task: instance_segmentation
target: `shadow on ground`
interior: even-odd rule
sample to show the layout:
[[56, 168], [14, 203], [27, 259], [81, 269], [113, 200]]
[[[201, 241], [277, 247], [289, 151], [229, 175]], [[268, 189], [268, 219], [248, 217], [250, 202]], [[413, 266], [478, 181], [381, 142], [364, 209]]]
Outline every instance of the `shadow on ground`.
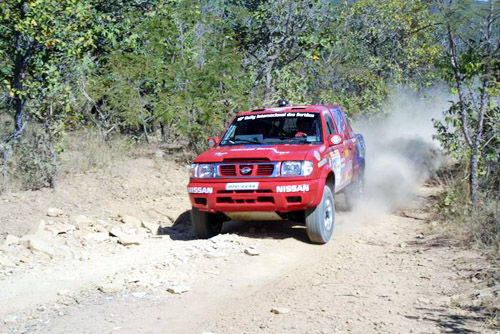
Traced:
[[[243, 222], [229, 221], [224, 223], [222, 231], [223, 234], [235, 234], [246, 237], [262, 239], [266, 238], [279, 239], [295, 238], [295, 239], [303, 242], [310, 243], [304, 226], [295, 222], [289, 221], [263, 222]], [[169, 235], [172, 240], [194, 240], [190, 215], [189, 210], [182, 213], [176, 220], [172, 226], [161, 228], [158, 234], [163, 235]]]

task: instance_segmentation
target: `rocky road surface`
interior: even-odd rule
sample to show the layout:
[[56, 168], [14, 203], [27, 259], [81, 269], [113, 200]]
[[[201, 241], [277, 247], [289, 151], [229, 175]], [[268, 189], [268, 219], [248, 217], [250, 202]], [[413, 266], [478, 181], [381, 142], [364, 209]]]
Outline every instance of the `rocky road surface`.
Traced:
[[[104, 218], [79, 214], [55, 207], [46, 207], [44, 218], [23, 235], [6, 234], [0, 248], [0, 333], [446, 333], [498, 333], [498, 324], [486, 317], [485, 305], [498, 304], [498, 286], [492, 286], [489, 278], [495, 269], [477, 252], [462, 249], [434, 234], [427, 208], [427, 198], [436, 189], [422, 186], [414, 203], [408, 209], [387, 213], [367, 208], [352, 212], [337, 212], [335, 237], [325, 246], [308, 243], [304, 228], [291, 222], [275, 223], [227, 223], [222, 234], [209, 240], [192, 240], [187, 211], [177, 217], [176, 224], [123, 214], [109, 215]], [[189, 206], [184, 200], [175, 209]]]

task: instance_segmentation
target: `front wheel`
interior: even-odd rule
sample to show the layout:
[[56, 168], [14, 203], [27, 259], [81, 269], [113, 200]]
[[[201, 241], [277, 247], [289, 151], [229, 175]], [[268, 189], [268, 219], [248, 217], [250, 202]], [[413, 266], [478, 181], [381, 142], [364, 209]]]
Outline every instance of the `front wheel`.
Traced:
[[321, 202], [316, 208], [306, 211], [305, 216], [306, 228], [308, 236], [311, 242], [319, 244], [324, 244], [329, 241], [333, 232], [335, 221], [335, 208], [334, 197], [332, 191], [328, 185], [326, 185], [323, 192], [323, 196]]
[[212, 237], [220, 233], [222, 228], [223, 221], [217, 215], [206, 212], [201, 211], [195, 208], [192, 208], [191, 213], [191, 219], [195, 238], [200, 239], [207, 239]]

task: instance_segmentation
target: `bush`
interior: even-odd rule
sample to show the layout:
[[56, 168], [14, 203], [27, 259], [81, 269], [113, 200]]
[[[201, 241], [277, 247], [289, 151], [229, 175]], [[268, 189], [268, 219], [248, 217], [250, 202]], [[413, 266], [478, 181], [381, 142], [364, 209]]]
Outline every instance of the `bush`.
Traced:
[[479, 199], [480, 204], [475, 207], [470, 204], [467, 177], [467, 173], [463, 165], [455, 165], [447, 171], [442, 171], [438, 178], [444, 190], [438, 197], [437, 206], [437, 213], [440, 221], [442, 222], [447, 234], [464, 242], [469, 245], [474, 245], [480, 248], [489, 250], [495, 255], [499, 253], [500, 249], [500, 199], [496, 193], [490, 189], [486, 188], [481, 189]]
[[24, 190], [36, 190], [45, 187], [54, 187], [59, 166], [57, 156], [58, 150], [51, 136], [43, 129], [33, 128], [26, 132], [22, 139], [13, 144], [13, 148], [15, 153], [9, 163], [9, 177], [16, 188]]

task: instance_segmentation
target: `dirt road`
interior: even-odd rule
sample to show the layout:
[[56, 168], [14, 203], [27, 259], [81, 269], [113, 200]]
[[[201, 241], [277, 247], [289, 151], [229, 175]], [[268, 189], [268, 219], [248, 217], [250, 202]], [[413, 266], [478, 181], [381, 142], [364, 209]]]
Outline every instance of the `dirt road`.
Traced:
[[[481, 308], [483, 295], [471, 297], [482, 282], [470, 280], [489, 266], [479, 254], [452, 246], [432, 233], [425, 209], [426, 197], [435, 189], [422, 187], [413, 209], [397, 213], [382, 213], [366, 209], [355, 213], [338, 212], [336, 222], [336, 231], [331, 242], [322, 246], [308, 244], [304, 228], [290, 223], [227, 224], [223, 234], [210, 240], [190, 240], [190, 233], [181, 224], [175, 229], [163, 228], [163, 236], [147, 237], [138, 245], [124, 246], [113, 243], [103, 247], [88, 243], [84, 255], [77, 260], [73, 257], [39, 263], [34, 261], [24, 267], [6, 271], [0, 282], [0, 320], [0, 332], [11, 333], [307, 333], [436, 333], [444, 332], [465, 333], [494, 333], [493, 324], [487, 321]], [[168, 287], [186, 287], [186, 292], [175, 294], [167, 292]], [[252, 257], [244, 252], [250, 246], [260, 254]]]

